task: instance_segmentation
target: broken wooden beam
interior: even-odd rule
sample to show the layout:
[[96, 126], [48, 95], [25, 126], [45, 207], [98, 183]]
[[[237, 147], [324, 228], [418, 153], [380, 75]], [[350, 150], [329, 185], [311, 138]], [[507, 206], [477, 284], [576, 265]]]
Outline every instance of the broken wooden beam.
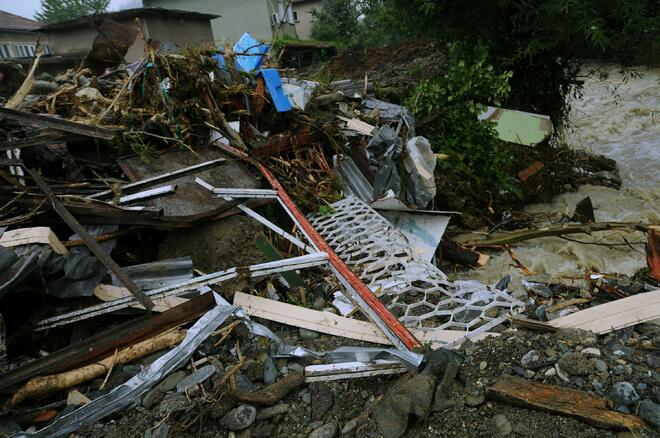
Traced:
[[567, 328], [578, 328], [591, 331], [597, 334], [602, 334], [652, 320], [660, 318], [660, 289], [654, 291], [641, 293], [602, 304], [552, 320], [548, 323], [556, 329]]
[[608, 405], [608, 400], [594, 397], [582, 391], [546, 384], [538, 383], [507, 375], [503, 375], [496, 383], [487, 390], [487, 396], [492, 399], [517, 406], [573, 417], [599, 428], [618, 430], [638, 430], [644, 427], [644, 423], [639, 417], [614, 411]]
[[118, 131], [112, 129], [65, 120], [50, 116], [30, 113], [23, 111], [16, 110], [8, 108], [0, 108], [0, 119], [4, 118], [16, 121], [28, 125], [51, 129], [59, 131], [69, 132], [74, 134], [106, 140], [112, 140]]
[[481, 247], [488, 247], [499, 246], [518, 243], [536, 238], [567, 235], [572, 234], [590, 234], [594, 232], [606, 231], [610, 230], [615, 231], [619, 231], [632, 232], [636, 231], [647, 232], [649, 226], [641, 223], [621, 222], [601, 222], [599, 223], [577, 224], [566, 224], [554, 225], [532, 229], [521, 230], [504, 233], [500, 233], [496, 236], [483, 239], [459, 242], [466, 246]]
[[[343, 317], [330, 312], [319, 311], [239, 292], [235, 292], [233, 304], [242, 306], [248, 315], [293, 326], [331, 335], [385, 345], [393, 344], [374, 323]], [[413, 331], [413, 335], [422, 342], [429, 342], [435, 348], [460, 340], [468, 332], [455, 330], [436, 330], [427, 331]], [[492, 333], [483, 333], [474, 338], [473, 342], [494, 334]]]
[[62, 349], [18, 367], [0, 375], [0, 391], [38, 375], [58, 373], [79, 367], [113, 353], [116, 349], [120, 349], [195, 319], [202, 315], [215, 306], [215, 301], [212, 294], [208, 293], [192, 299], [157, 316], [146, 315], [110, 328], [100, 333], [95, 334]]
[[470, 249], [460, 244], [453, 239], [443, 236], [440, 247], [443, 260], [463, 266], [475, 268], [482, 267], [486, 265], [490, 257], [487, 255]]
[[57, 253], [63, 255], [68, 253], [67, 249], [49, 227], [32, 227], [30, 228], [21, 228], [4, 232], [0, 238], [0, 246], [11, 248], [18, 246], [30, 244], [44, 244], [48, 245]]

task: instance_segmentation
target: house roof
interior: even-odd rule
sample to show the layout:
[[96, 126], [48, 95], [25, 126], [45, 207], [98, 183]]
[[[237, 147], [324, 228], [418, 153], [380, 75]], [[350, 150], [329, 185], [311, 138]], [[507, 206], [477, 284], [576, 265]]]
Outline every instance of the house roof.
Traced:
[[9, 13], [4, 11], [0, 11], [0, 29], [4, 30], [25, 31], [29, 31], [37, 29], [43, 25], [40, 22]]
[[119, 11], [88, 15], [73, 20], [45, 25], [41, 29], [46, 31], [84, 25], [88, 24], [91, 21], [101, 21], [106, 18], [117, 19], [148, 16], [161, 16], [182, 18], [184, 17], [209, 20], [220, 17], [220, 15], [172, 9], [156, 8], [134, 8]]

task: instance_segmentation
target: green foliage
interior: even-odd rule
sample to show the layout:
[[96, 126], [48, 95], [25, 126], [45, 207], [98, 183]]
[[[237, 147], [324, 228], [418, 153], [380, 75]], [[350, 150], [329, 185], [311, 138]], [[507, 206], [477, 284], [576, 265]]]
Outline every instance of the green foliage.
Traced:
[[657, 63], [660, 59], [660, 4], [655, 0], [539, 0], [531, 2], [519, 0], [360, 0], [360, 9], [365, 15], [362, 34], [370, 45], [393, 44], [403, 39], [430, 38], [444, 42], [463, 41], [471, 44], [484, 43], [489, 48], [489, 60], [497, 70], [515, 72], [510, 82], [512, 89], [505, 106], [550, 115], [556, 124], [561, 124], [567, 116], [567, 102], [571, 92], [579, 88], [578, 73], [584, 59], [598, 59], [630, 63]]
[[311, 36], [315, 39], [325, 41], [332, 41], [337, 43], [341, 46], [352, 46], [358, 44], [362, 38], [361, 29], [358, 19], [360, 12], [356, 2], [352, 0], [323, 0], [321, 8], [312, 12], [314, 18], [312, 28]]
[[102, 13], [107, 10], [110, 0], [41, 0], [41, 11], [35, 14], [35, 19], [41, 22], [48, 24], [62, 22], [75, 19], [86, 15]]
[[416, 119], [427, 126], [424, 133], [430, 140], [435, 152], [447, 153], [452, 158], [448, 161], [440, 161], [439, 166], [447, 173], [453, 173], [466, 180], [471, 181], [477, 190], [488, 190], [496, 188], [513, 191], [508, 169], [508, 149], [504, 143], [498, 139], [490, 124], [478, 121], [477, 116], [485, 109], [484, 104], [499, 105], [510, 91], [509, 80], [512, 76], [512, 72], [496, 73], [492, 65], [487, 62], [487, 52], [483, 46], [471, 46], [456, 43], [449, 46], [449, 61], [446, 74], [442, 77], [418, 82], [406, 105], [413, 110]]

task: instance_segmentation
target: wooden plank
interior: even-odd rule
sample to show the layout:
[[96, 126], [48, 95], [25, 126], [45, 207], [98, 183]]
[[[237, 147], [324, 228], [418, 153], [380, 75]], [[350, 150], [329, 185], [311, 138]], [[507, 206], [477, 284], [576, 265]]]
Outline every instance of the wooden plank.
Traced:
[[[297, 327], [337, 336], [385, 345], [393, 345], [374, 323], [361, 321], [340, 316], [330, 312], [318, 311], [247, 294], [237, 291], [234, 296], [234, 304], [242, 306], [249, 315]], [[430, 342], [435, 349], [443, 344], [453, 342], [466, 335], [465, 331], [443, 330], [423, 331], [417, 330], [412, 333], [420, 342], [425, 343]], [[476, 337], [475, 341], [481, 339], [495, 333], [485, 333]]]
[[[94, 295], [102, 301], [107, 302], [131, 296], [129, 289], [112, 285], [100, 284], [93, 290]], [[161, 313], [173, 308], [188, 301], [187, 298], [172, 296], [153, 300], [154, 308], [150, 311]], [[135, 304], [130, 307], [141, 309], [144, 309], [144, 306], [140, 304]]]
[[371, 136], [375, 126], [374, 126], [355, 118], [351, 119], [342, 116], [338, 116], [338, 118], [346, 123], [346, 128], [360, 133], [367, 136]]
[[0, 240], [0, 245], [9, 248], [30, 244], [48, 244], [57, 253], [63, 255], [67, 254], [68, 251], [49, 227], [34, 227], [30, 228], [23, 228], [4, 232]]
[[651, 292], [647, 292], [620, 299], [596, 306], [550, 321], [551, 326], [557, 328], [578, 328], [592, 331], [597, 334], [602, 334], [641, 323], [660, 318], [660, 289]]
[[117, 130], [105, 128], [98, 126], [74, 122], [45, 115], [35, 114], [8, 108], [0, 108], [0, 118], [5, 118], [29, 125], [61, 131], [68, 132], [89, 137], [110, 140], [115, 137]]
[[644, 427], [644, 422], [637, 416], [616, 412], [608, 407], [608, 400], [594, 397], [582, 391], [551, 385], [538, 383], [511, 376], [503, 375], [492, 387], [488, 388], [487, 395], [490, 398], [515, 405], [573, 417], [597, 427], [618, 430], [638, 430]]

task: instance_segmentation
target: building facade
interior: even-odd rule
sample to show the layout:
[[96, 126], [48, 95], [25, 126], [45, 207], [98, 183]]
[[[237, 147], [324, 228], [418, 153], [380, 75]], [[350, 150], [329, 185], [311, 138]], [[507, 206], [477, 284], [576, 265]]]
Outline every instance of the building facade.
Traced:
[[35, 56], [37, 38], [39, 37], [47, 53], [51, 53], [43, 35], [38, 32], [41, 26], [39, 22], [6, 12], [0, 10], [0, 59], [28, 58]]

